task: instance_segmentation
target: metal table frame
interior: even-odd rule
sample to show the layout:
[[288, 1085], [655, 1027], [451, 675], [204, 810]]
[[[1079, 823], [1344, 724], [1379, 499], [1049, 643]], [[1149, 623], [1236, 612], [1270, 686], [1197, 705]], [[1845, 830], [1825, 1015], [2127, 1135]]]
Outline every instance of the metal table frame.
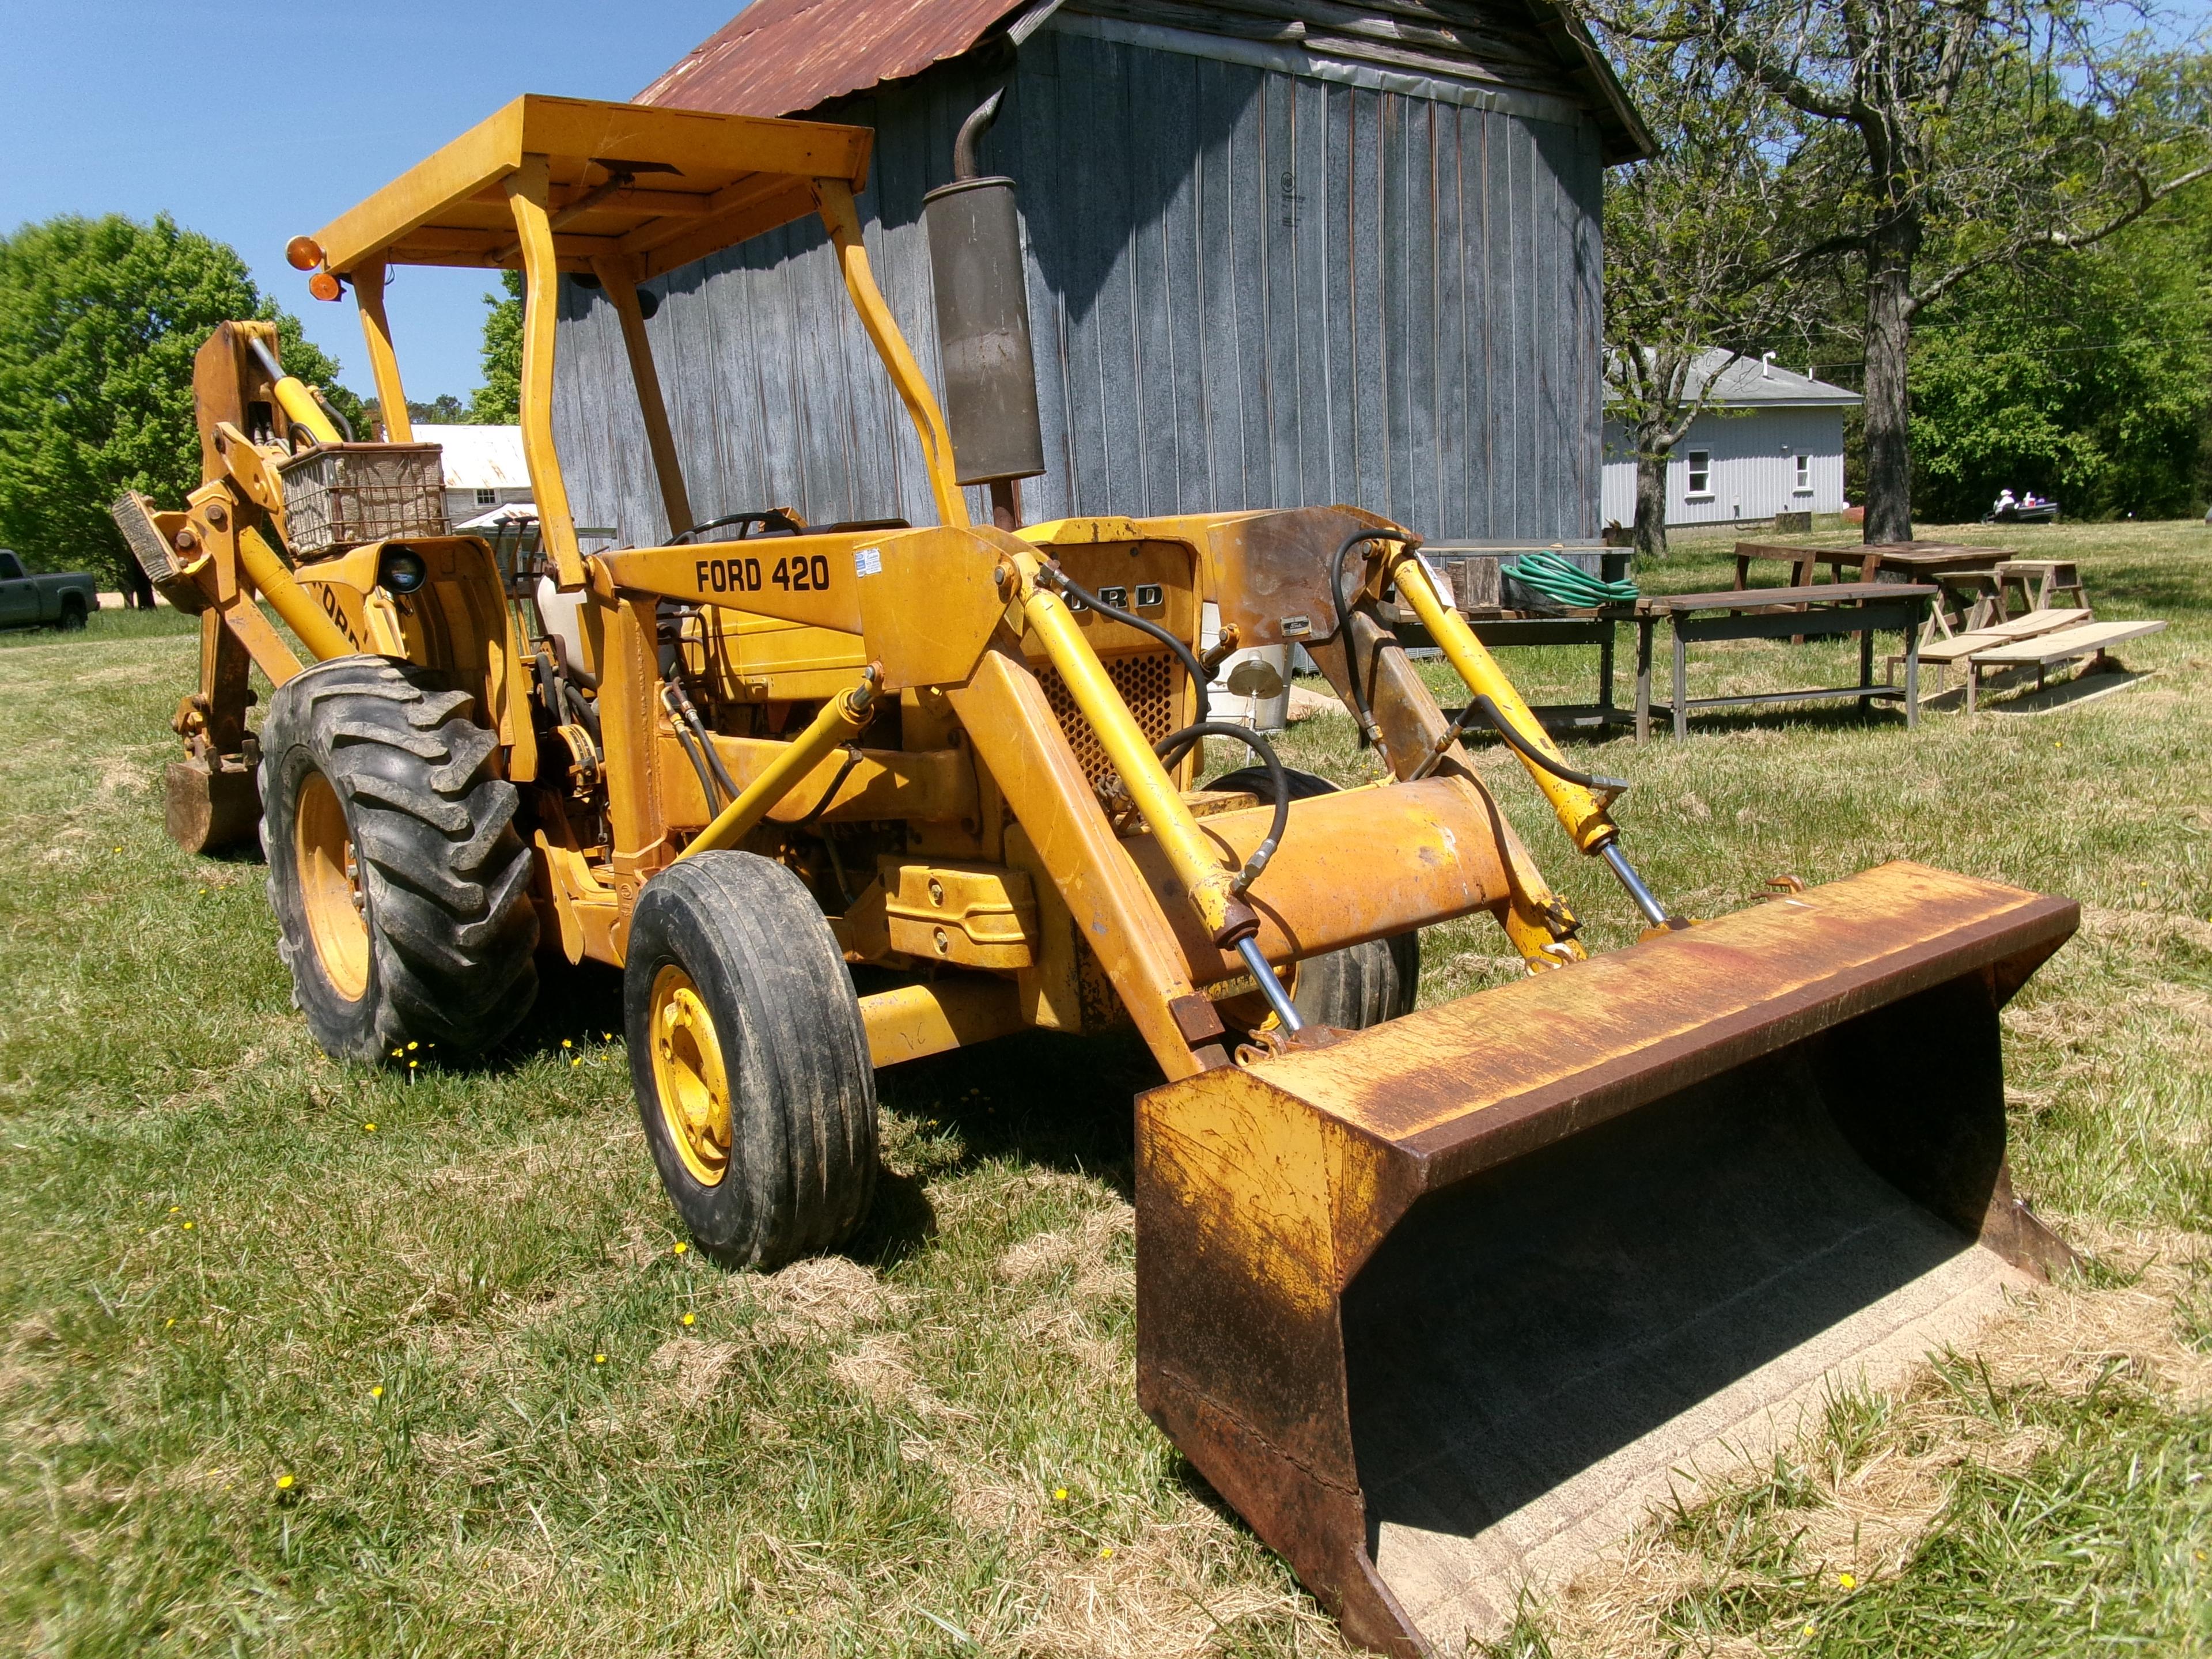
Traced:
[[[1686, 738], [1688, 714], [1694, 709], [1855, 698], [1864, 707], [1877, 700], [1901, 701], [1909, 730], [1918, 724], [1918, 639], [1934, 586], [1892, 583], [1843, 584], [1649, 597], [1637, 605], [1638, 655], [1634, 722], [1638, 742], [1648, 739], [1651, 722], [1650, 672], [1653, 633], [1662, 617], [1672, 623], [1673, 650], [1670, 710], [1675, 738]], [[1692, 643], [1735, 639], [1830, 637], [1850, 634], [1860, 635], [1860, 680], [1857, 686], [1800, 690], [1735, 696], [1690, 699], [1686, 689], [1687, 647]], [[1874, 634], [1895, 629], [1905, 635], [1905, 684], [1901, 689], [1875, 684], [1873, 677]], [[1724, 613], [1706, 617], [1690, 614], [1701, 610]], [[1807, 607], [1778, 611], [1766, 608], [1778, 605]]]
[[1596, 704], [1532, 706], [1532, 712], [1547, 725], [1607, 726], [1634, 724], [1636, 714], [1613, 703], [1617, 626], [1633, 615], [1626, 606], [1602, 610], [1595, 615], [1469, 622], [1470, 629], [1486, 647], [1553, 645], [1595, 645], [1600, 648], [1598, 698]]
[[[1531, 710], [1546, 726], [1605, 727], [1634, 724], [1636, 714], [1613, 702], [1613, 680], [1617, 655], [1617, 628], [1634, 617], [1631, 608], [1624, 605], [1561, 617], [1468, 618], [1468, 628], [1485, 647], [1555, 645], [1595, 645], [1600, 653], [1598, 699], [1595, 704], [1531, 705]], [[1411, 650], [1436, 649], [1428, 631], [1414, 620], [1395, 621], [1393, 629], [1401, 643]], [[1446, 708], [1447, 716], [1456, 714], [1456, 709]]]

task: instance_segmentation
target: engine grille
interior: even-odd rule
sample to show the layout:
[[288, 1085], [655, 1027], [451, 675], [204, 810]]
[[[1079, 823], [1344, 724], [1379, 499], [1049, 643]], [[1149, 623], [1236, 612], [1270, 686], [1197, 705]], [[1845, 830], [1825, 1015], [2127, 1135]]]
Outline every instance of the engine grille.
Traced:
[[[1163, 651], [1107, 658], [1103, 665], [1147, 741], [1156, 744], [1176, 728], [1182, 669], [1170, 653]], [[1038, 680], [1082, 769], [1094, 786], [1119, 778], [1092, 726], [1079, 709], [1062, 678], [1047, 663], [1036, 666]]]

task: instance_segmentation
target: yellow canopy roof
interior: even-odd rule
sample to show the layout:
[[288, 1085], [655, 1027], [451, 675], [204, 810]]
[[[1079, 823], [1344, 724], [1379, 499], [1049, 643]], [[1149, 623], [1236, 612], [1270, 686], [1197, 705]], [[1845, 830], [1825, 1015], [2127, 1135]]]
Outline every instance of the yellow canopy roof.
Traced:
[[635, 258], [647, 278], [675, 268], [813, 211], [811, 180], [836, 178], [857, 190], [865, 184], [872, 133], [853, 126], [533, 95], [519, 98], [325, 228], [317, 237], [325, 269], [341, 275], [373, 262], [486, 268], [520, 266], [521, 254], [504, 182], [536, 156], [546, 157], [556, 252], [562, 269], [585, 270], [593, 258]]

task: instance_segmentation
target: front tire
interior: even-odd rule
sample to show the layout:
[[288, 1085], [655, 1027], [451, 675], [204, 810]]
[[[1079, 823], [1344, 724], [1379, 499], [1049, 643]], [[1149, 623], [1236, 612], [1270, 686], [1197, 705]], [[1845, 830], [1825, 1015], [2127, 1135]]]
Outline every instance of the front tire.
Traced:
[[375, 1063], [414, 1043], [435, 1044], [445, 1056], [465, 1055], [494, 1044], [519, 1022], [536, 998], [538, 920], [529, 892], [533, 857], [514, 827], [520, 795], [493, 771], [497, 735], [470, 720], [471, 696], [440, 688], [429, 670], [383, 658], [352, 655], [313, 665], [276, 691], [262, 732], [259, 782], [269, 895], [297, 1004], [319, 1043], [335, 1057]]
[[842, 1244], [868, 1212], [877, 1171], [877, 1111], [866, 1030], [842, 953], [812, 895], [783, 865], [746, 853], [714, 850], [684, 860], [648, 882], [633, 912], [624, 973], [625, 1024], [634, 1085], [643, 1127], [662, 1181], [691, 1236], [708, 1255], [729, 1265], [770, 1267]]
[[[1365, 1029], [1412, 1012], [1418, 999], [1421, 951], [1417, 930], [1324, 952], [1296, 963], [1291, 1000], [1304, 1021], [1349, 1031]], [[1267, 769], [1255, 765], [1223, 775], [1206, 786], [1208, 789], [1250, 793], [1264, 802], [1273, 799]], [[1296, 800], [1338, 792], [1335, 786], [1318, 775], [1285, 768], [1291, 799]], [[1250, 998], [1255, 1017], [1265, 1010], [1255, 994]]]

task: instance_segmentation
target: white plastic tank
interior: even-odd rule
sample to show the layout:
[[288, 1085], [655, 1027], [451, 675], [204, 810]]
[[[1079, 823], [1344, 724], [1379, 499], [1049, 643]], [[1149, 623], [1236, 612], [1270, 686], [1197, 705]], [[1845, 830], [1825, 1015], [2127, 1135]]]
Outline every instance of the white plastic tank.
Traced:
[[[1286, 644], [1237, 650], [1223, 662], [1209, 690], [1212, 718], [1243, 725], [1264, 733], [1282, 731], [1287, 724], [1291, 647]], [[1212, 649], [1219, 637], [1218, 608], [1208, 601], [1202, 605], [1201, 653]]]
[[588, 668], [591, 659], [586, 650], [580, 614], [586, 598], [584, 592], [565, 592], [559, 591], [550, 575], [539, 577], [535, 595], [538, 609], [550, 634], [559, 638], [566, 654], [566, 663], [580, 668]]

